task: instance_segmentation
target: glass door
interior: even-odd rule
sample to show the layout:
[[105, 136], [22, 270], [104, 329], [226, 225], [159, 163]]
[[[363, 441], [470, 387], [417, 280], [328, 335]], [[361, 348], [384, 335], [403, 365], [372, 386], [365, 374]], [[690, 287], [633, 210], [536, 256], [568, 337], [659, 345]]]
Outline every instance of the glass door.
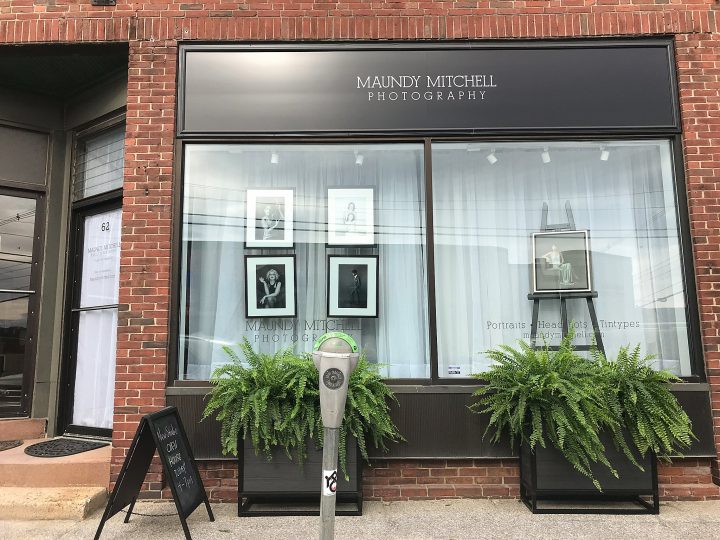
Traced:
[[66, 421], [66, 431], [72, 433], [110, 436], [112, 427], [114, 395], [120, 253], [121, 209], [118, 202], [78, 212], [75, 219], [75, 247], [74, 252], [75, 266], [71, 315], [70, 374], [67, 398], [71, 400]]
[[37, 202], [36, 195], [19, 195], [3, 190], [0, 194], [0, 417], [28, 416], [34, 369], [34, 346], [36, 302], [35, 280], [36, 266], [36, 234]]

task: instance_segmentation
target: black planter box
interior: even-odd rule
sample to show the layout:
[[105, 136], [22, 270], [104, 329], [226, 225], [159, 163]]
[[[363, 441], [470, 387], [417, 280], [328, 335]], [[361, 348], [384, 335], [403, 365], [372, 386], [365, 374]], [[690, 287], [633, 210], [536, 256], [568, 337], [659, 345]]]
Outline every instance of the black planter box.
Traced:
[[[307, 440], [307, 458], [301, 467], [296, 461], [290, 461], [282, 449], [273, 450], [272, 460], [268, 461], [262, 453], [256, 454], [251, 441], [238, 441], [238, 516], [258, 516], [319, 515], [322, 468], [322, 450], [316, 448], [314, 441]], [[359, 456], [357, 445], [353, 439], [348, 445], [347, 454], [347, 468], [350, 478], [347, 482], [338, 463], [338, 483], [336, 507], [336, 515], [346, 515], [357, 516], [362, 515], [362, 460]]]
[[[520, 498], [533, 513], [599, 513], [618, 514], [659, 513], [659, 501], [656, 456], [648, 452], [644, 459], [638, 459], [638, 463], [645, 469], [642, 471], [632, 464], [622, 452], [616, 449], [609, 437], [601, 436], [601, 440], [605, 446], [607, 458], [619, 474], [619, 478], [615, 478], [605, 466], [600, 465], [593, 467], [593, 472], [602, 487], [602, 493], [597, 490], [590, 479], [576, 471], [572, 467], [558, 450], [553, 447], [542, 448], [537, 444], [533, 453], [527, 444], [522, 445], [520, 451]], [[565, 506], [539, 507], [538, 501], [571, 501], [577, 504], [583, 504], [582, 508]], [[618, 505], [622, 502], [635, 503], [629, 507]]]

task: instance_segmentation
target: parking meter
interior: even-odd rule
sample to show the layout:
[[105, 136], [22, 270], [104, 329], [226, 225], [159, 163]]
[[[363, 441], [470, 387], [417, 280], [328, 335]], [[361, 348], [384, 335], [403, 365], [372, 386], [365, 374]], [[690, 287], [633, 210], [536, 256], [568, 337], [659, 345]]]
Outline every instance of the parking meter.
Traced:
[[334, 538], [334, 525], [337, 483], [338, 479], [337, 468], [339, 431], [343, 418], [350, 376], [357, 365], [359, 356], [357, 344], [351, 336], [340, 332], [332, 332], [322, 336], [314, 343], [313, 360], [319, 372], [320, 401], [324, 438], [322, 468], [322, 489], [320, 515], [321, 519], [320, 540], [330, 540]]

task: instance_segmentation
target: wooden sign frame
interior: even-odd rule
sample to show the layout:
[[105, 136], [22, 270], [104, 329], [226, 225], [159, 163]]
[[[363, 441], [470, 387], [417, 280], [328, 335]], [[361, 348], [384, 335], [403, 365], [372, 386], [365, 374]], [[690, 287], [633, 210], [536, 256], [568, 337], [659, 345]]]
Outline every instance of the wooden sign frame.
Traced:
[[[204, 501], [210, 521], [214, 521], [214, 516], [185, 431], [176, 407], [172, 406], [142, 417], [97, 530], [95, 540], [99, 539], [106, 521], [129, 505], [124, 522], [128, 522], [148, 470], [156, 451], [160, 457], [173, 497], [183, 529], [186, 540], [192, 540], [186, 520]], [[173, 476], [174, 467], [170, 463], [166, 452], [161, 449], [162, 442], [158, 434], [157, 423], [169, 416], [175, 416], [179, 442], [184, 445], [183, 449], [187, 458], [185, 466], [190, 468], [191, 475], [196, 483], [194, 499], [190, 501], [181, 496]]]

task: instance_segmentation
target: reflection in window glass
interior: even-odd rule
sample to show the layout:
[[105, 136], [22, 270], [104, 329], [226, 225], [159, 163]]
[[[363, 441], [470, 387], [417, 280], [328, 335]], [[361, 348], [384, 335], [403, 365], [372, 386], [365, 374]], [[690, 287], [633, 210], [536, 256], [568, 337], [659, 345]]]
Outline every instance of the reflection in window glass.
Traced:
[[[441, 377], [466, 376], [489, 367], [484, 351], [500, 344], [515, 344], [518, 339], [529, 339], [532, 303], [526, 296], [532, 291], [534, 262], [538, 267], [540, 281], [549, 287], [552, 281], [568, 288], [581, 287], [584, 270], [577, 248], [540, 243], [533, 261], [532, 235], [541, 231], [545, 204], [548, 225], [570, 223], [568, 207], [577, 230], [588, 230], [592, 286], [598, 295], [595, 304], [606, 351], [613, 356], [620, 346], [641, 344], [643, 351], [656, 355], [655, 365], [681, 375], [691, 375], [685, 300], [670, 147], [667, 141], [621, 141], [600, 143], [582, 142], [473, 144], [434, 144], [433, 149], [433, 203], [439, 372]], [[542, 300], [538, 334], [550, 344], [559, 342], [561, 330], [559, 300]], [[592, 329], [585, 299], [567, 301], [569, 319], [574, 322], [578, 343], [591, 343]], [[570, 250], [562, 257], [562, 249]]]
[[30, 295], [26, 293], [0, 293], [0, 395], [0, 415], [5, 412], [17, 406], [21, 398], [22, 382], [27, 347], [28, 307]]
[[0, 195], [0, 290], [19, 290], [26, 291], [30, 289], [30, 276], [31, 272], [36, 206], [36, 199]]
[[[383, 364], [384, 375], [394, 378], [429, 377], [428, 365], [423, 156], [423, 145], [225, 145], [197, 144], [186, 146], [184, 168], [183, 237], [179, 347], [179, 379], [206, 380], [214, 369], [228, 361], [221, 347], [247, 338], [256, 350], [271, 352], [290, 345], [298, 352], [311, 350], [315, 339], [327, 331], [339, 330], [351, 334], [371, 361]], [[338, 279], [328, 300], [329, 265]], [[360, 318], [372, 315], [376, 296], [377, 318]], [[377, 260], [377, 274], [371, 261]]]
[[0, 195], [0, 416], [16, 410], [22, 398], [22, 382], [28, 343], [27, 338], [29, 304], [33, 293], [30, 291], [36, 207], [36, 198], [29, 198]]
[[121, 188], [123, 184], [124, 148], [125, 125], [123, 124], [92, 136], [79, 140], [75, 162], [75, 170], [73, 188], [74, 199], [78, 200]]

